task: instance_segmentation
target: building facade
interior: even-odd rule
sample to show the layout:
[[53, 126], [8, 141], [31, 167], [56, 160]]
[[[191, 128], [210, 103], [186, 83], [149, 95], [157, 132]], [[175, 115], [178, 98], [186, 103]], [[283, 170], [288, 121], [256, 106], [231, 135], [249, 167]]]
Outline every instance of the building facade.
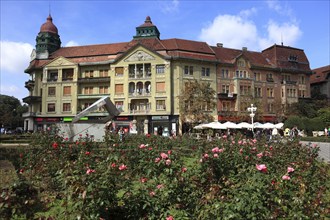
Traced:
[[329, 103], [330, 103], [330, 65], [328, 65], [326, 66], [321, 67], [314, 69], [313, 68], [313, 73], [310, 78], [311, 89], [312, 93], [314, 93], [317, 97], [317, 95], [326, 97]]
[[[202, 83], [208, 83], [217, 93], [217, 109], [209, 111], [215, 120], [222, 121], [228, 120], [241, 121], [248, 120], [246, 108], [253, 102], [258, 108], [257, 116], [263, 121], [275, 121], [283, 115], [284, 109], [292, 103], [297, 102], [299, 97], [310, 97], [309, 76], [311, 72], [308, 60], [303, 50], [281, 45], [274, 45], [260, 52], [250, 51], [246, 48], [238, 49], [225, 48], [222, 44], [211, 46], [204, 42], [179, 39], [161, 39], [159, 31], [148, 16], [143, 24], [137, 27], [135, 36], [130, 42], [70, 47], [62, 47], [58, 31], [50, 15], [41, 27], [36, 40], [36, 49], [32, 51], [30, 66], [24, 71], [31, 76], [24, 86], [29, 90], [29, 96], [23, 99], [29, 106], [29, 112], [24, 115], [25, 119], [24, 130], [31, 130], [44, 129], [52, 123], [69, 122], [77, 114], [102, 97], [109, 96], [116, 107], [122, 109], [122, 113], [113, 119], [113, 128], [124, 127], [129, 131], [133, 126], [138, 133], [160, 133], [164, 131], [171, 131], [181, 134], [182, 123], [180, 119], [179, 104], [179, 96], [183, 90], [185, 83], [195, 79]], [[91, 113], [84, 119], [89, 123], [93, 123], [109, 115], [102, 109]]]

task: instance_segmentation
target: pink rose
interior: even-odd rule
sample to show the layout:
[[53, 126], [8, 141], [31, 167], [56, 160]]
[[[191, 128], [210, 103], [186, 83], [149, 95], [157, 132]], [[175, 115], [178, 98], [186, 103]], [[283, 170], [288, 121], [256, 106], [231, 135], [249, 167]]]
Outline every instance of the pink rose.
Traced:
[[219, 156], [219, 155], [215, 153], [213, 156], [214, 158], [218, 158]]
[[93, 169], [88, 168], [86, 172], [87, 176], [88, 175], [95, 172], [95, 170]]
[[212, 149], [213, 154], [214, 153], [218, 153], [219, 151], [219, 147], [216, 147]]
[[256, 164], [257, 171], [258, 170], [262, 172], [265, 173], [267, 172], [267, 168], [265, 164]]
[[294, 172], [294, 168], [290, 167], [288, 167], [287, 170], [288, 173]]
[[243, 148], [242, 148], [239, 150], [240, 154], [244, 153], [243, 152]]
[[168, 157], [169, 156], [165, 153], [161, 153], [160, 155], [162, 159], [167, 159]]
[[123, 164], [119, 166], [119, 170], [126, 170], [127, 168], [127, 166]]
[[171, 216], [169, 216], [165, 218], [167, 219], [165, 220], [173, 220], [175, 219]]
[[117, 166], [115, 165], [117, 164], [113, 163], [112, 162], [111, 167], [115, 168]]
[[183, 173], [187, 171], [187, 168], [185, 167], [184, 166], [181, 170]]
[[153, 191], [152, 191], [148, 194], [152, 197], [155, 196], [156, 193]]
[[286, 175], [284, 175], [283, 177], [282, 175], [282, 180], [290, 180], [290, 176]]
[[144, 144], [142, 144], [138, 147], [141, 149], [147, 148], [146, 147], [146, 145]]
[[140, 182], [144, 183], [147, 182], [148, 179], [144, 177], [143, 176], [140, 180]]
[[86, 155], [90, 155], [90, 152], [86, 151], [85, 154]]
[[165, 162], [166, 165], [170, 165], [171, 164], [171, 160], [169, 159], [168, 158]]
[[162, 159], [158, 157], [158, 158], [155, 159], [155, 163], [157, 163]]
[[206, 159], [210, 157], [209, 156], [208, 154], [204, 154], [203, 157], [204, 158]]
[[172, 150], [168, 150], [168, 154], [171, 155], [172, 154]]
[[163, 184], [159, 184], [158, 186], [157, 184], [157, 189], [160, 189], [164, 187]]
[[258, 159], [259, 158], [262, 158], [263, 154], [264, 153], [261, 153], [257, 154]]

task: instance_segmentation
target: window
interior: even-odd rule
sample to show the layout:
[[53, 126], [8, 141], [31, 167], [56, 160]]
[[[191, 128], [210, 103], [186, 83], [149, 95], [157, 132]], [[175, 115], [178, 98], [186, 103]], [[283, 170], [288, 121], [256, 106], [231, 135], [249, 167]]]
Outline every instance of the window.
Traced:
[[116, 67], [115, 70], [115, 76], [117, 76], [122, 77], [124, 73], [124, 68], [122, 67]]
[[245, 67], [245, 61], [243, 60], [239, 60], [237, 63], [238, 66], [241, 67]]
[[86, 70], [85, 73], [85, 77], [88, 78], [92, 78], [93, 76], [93, 70]]
[[108, 70], [106, 69], [102, 69], [104, 70], [100, 70], [99, 73], [99, 77], [108, 77]]
[[305, 96], [306, 91], [304, 90], [300, 90], [298, 91], [299, 95], [298, 93], [299, 97], [300, 97], [304, 98]]
[[299, 84], [306, 84], [305, 77], [306, 76], [299, 76]]
[[165, 101], [166, 100], [156, 100], [156, 110], [166, 110]]
[[248, 73], [245, 71], [241, 70], [237, 70], [236, 73], [236, 77], [239, 78], [248, 78]]
[[274, 112], [274, 108], [273, 105], [274, 107], [273, 103], [268, 103], [267, 106], [267, 110], [269, 113], [273, 113]]
[[71, 110], [71, 103], [63, 103], [63, 112], [70, 112]]
[[48, 81], [57, 81], [58, 77], [58, 72], [56, 71], [51, 71], [50, 73], [49, 71], [49, 76]]
[[229, 85], [222, 85], [222, 93], [229, 93]]
[[123, 94], [124, 93], [123, 84], [116, 84], [115, 87], [115, 94]]
[[122, 101], [115, 101], [115, 105], [117, 109], [122, 109], [123, 111], [124, 102]]
[[289, 75], [283, 75], [282, 78], [283, 76], [283, 81], [287, 81], [285, 82], [291, 81], [291, 76]]
[[251, 87], [250, 86], [242, 85], [240, 87], [240, 95], [250, 95], [251, 93]]
[[202, 67], [202, 70], [201, 75], [204, 77], [209, 77], [210, 75], [210, 68], [208, 68]]
[[56, 94], [56, 87], [48, 87], [48, 96], [55, 96]]
[[267, 73], [266, 76], [266, 80], [269, 82], [274, 82], [272, 73]]
[[231, 102], [224, 101], [223, 103], [222, 101], [222, 111], [231, 111]]
[[71, 86], [64, 86], [63, 89], [63, 95], [68, 96], [66, 95], [71, 95]]
[[93, 94], [93, 87], [84, 87], [84, 94], [87, 94], [85, 95], [89, 94]]
[[187, 75], [193, 75], [193, 66], [185, 66], [184, 69], [184, 74]]
[[165, 82], [156, 82], [156, 92], [165, 92]]
[[261, 89], [260, 87], [255, 87], [255, 97], [261, 97], [262, 96]]
[[297, 97], [296, 90], [297, 89], [287, 89], [287, 96], [290, 97]]
[[221, 78], [229, 78], [229, 74], [228, 69], [222, 69], [221, 72]]
[[274, 97], [274, 93], [273, 88], [267, 88], [267, 97], [272, 98]]
[[55, 112], [55, 103], [48, 103], [47, 108], [47, 112]]
[[156, 72], [157, 74], [161, 74], [165, 73], [165, 65], [156, 65]]
[[108, 86], [100, 86], [99, 89], [99, 94], [108, 94]]
[[64, 81], [68, 81], [73, 80], [73, 69], [63, 69], [62, 80]]
[[254, 80], [257, 81], [261, 81], [261, 74], [258, 72], [254, 72]]

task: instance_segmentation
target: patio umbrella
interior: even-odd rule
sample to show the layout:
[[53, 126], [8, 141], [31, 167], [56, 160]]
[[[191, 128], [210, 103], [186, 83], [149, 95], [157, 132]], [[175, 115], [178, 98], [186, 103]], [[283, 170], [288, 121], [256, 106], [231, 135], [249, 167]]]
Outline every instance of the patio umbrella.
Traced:
[[193, 129], [195, 129], [199, 130], [207, 128], [207, 127], [204, 126], [207, 124], [200, 124], [198, 125], [193, 127]]
[[226, 129], [228, 128], [219, 122], [212, 122], [205, 125], [205, 126], [209, 128], [216, 129]]
[[274, 125], [276, 126], [275, 127], [278, 129], [282, 129], [284, 125], [284, 123], [278, 123]]
[[226, 121], [223, 125], [227, 128], [232, 129], [239, 129], [240, 127], [235, 123], [227, 121], [227, 123]]
[[258, 122], [255, 122], [254, 124], [254, 128], [264, 128], [262, 127], [263, 125], [263, 124]]
[[267, 129], [272, 129], [276, 126], [272, 123], [267, 122], [267, 123], [264, 124], [260, 127]]
[[238, 124], [237, 125], [241, 128], [252, 128], [252, 124], [246, 122], [242, 122]]

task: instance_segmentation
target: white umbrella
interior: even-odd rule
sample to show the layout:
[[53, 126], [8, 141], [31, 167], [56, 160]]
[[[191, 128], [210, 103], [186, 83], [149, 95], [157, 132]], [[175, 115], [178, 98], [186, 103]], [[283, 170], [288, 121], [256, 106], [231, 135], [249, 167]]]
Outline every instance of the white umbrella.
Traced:
[[230, 122], [228, 121], [223, 124], [226, 128], [232, 129], [236, 129], [240, 128], [236, 123]]
[[242, 122], [238, 124], [237, 125], [241, 128], [252, 128], [252, 124], [246, 122]]
[[195, 129], [199, 130], [207, 128], [207, 127], [204, 126], [207, 124], [199, 124], [199, 125], [192, 127]]
[[258, 122], [255, 122], [254, 124], [254, 128], [264, 128], [262, 127], [263, 125], [263, 124]]
[[266, 122], [268, 123], [263, 124], [262, 127], [263, 128], [268, 129], [272, 129], [276, 126], [272, 123]]
[[224, 129], [228, 128], [219, 122], [212, 122], [205, 125], [205, 126], [209, 128], [216, 129]]
[[278, 129], [282, 129], [284, 125], [284, 123], [278, 123], [274, 125], [276, 126], [275, 127]]

